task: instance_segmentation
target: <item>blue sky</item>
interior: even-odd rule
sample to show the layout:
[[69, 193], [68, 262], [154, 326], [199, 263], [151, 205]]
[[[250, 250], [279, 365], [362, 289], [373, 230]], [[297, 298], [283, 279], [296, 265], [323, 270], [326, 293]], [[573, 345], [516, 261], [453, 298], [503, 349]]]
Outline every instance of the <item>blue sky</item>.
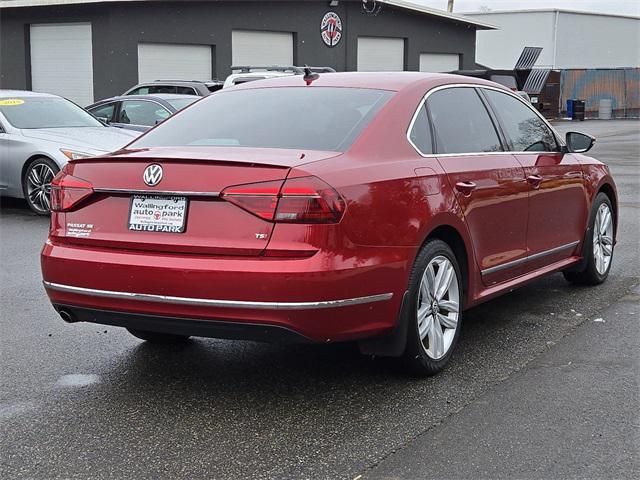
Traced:
[[[473, 11], [479, 11], [483, 6], [492, 10], [506, 10], [552, 8], [571, 9], [576, 10], [618, 14], [623, 14], [640, 16], [640, 0], [454, 0], [454, 12], [462, 13]], [[419, 3], [431, 7], [446, 10], [447, 4], [447, 0], [409, 0], [415, 3]]]

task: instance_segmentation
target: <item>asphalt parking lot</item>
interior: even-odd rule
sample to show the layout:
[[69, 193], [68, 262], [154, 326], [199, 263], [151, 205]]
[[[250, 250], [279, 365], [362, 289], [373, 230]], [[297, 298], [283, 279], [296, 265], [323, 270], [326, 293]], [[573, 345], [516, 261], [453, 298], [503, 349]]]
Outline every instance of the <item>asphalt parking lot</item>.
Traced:
[[612, 271], [607, 282], [598, 288], [572, 287], [557, 273], [465, 313], [462, 337], [449, 368], [437, 377], [418, 380], [405, 375], [394, 360], [361, 357], [353, 345], [303, 346], [197, 339], [181, 347], [152, 347], [115, 328], [85, 324], [65, 325], [49, 304], [41, 284], [38, 255], [47, 233], [48, 219], [30, 214], [22, 202], [4, 199], [0, 215], [0, 477], [5, 478], [321, 478], [640, 478], [639, 458], [640, 241], [640, 121], [589, 121], [582, 123], [559, 122], [559, 131], [574, 129], [594, 134], [599, 139], [591, 154], [610, 165], [619, 189], [620, 223]]

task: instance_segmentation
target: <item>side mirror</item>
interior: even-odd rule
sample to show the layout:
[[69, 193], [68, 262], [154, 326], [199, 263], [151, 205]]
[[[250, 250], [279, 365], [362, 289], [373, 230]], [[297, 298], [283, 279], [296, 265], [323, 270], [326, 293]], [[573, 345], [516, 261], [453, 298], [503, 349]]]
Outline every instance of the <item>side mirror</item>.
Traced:
[[584, 153], [590, 150], [593, 146], [596, 140], [594, 137], [582, 133], [576, 132], [566, 132], [566, 148], [567, 152], [574, 153]]
[[103, 123], [103, 124], [108, 125], [110, 124], [110, 120], [106, 117], [96, 117], [97, 119]]

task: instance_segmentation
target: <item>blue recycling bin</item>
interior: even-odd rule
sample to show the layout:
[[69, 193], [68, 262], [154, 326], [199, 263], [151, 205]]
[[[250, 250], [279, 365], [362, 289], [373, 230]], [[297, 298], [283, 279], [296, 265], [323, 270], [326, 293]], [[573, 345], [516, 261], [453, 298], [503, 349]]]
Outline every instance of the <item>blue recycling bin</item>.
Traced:
[[567, 102], [567, 109], [566, 107], [567, 113], [567, 118], [573, 118], [573, 108], [575, 99], [568, 99]]

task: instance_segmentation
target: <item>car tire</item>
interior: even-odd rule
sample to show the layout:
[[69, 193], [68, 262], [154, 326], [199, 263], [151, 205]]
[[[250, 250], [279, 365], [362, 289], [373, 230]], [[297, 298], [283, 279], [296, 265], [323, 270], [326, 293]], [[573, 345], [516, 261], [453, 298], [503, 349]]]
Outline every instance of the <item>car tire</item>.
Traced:
[[30, 162], [25, 169], [22, 181], [22, 186], [24, 197], [30, 209], [37, 214], [45, 216], [50, 214], [50, 183], [54, 176], [59, 172], [59, 168], [57, 164], [48, 158], [44, 157], [39, 157]]
[[190, 337], [185, 335], [180, 335], [155, 332], [127, 328], [130, 334], [140, 339], [151, 343], [158, 344], [170, 344], [183, 343], [187, 341]]
[[602, 192], [597, 195], [592, 207], [589, 219], [589, 225], [583, 249], [583, 268], [578, 271], [569, 269], [563, 272], [565, 279], [571, 283], [582, 285], [597, 285], [603, 283], [608, 277], [612, 264], [614, 249], [614, 240], [615, 220], [612, 205], [608, 196]]
[[407, 334], [407, 341], [404, 354], [404, 361], [409, 371], [420, 376], [429, 376], [440, 372], [449, 361], [460, 334], [463, 305], [463, 288], [462, 277], [456, 257], [449, 245], [437, 238], [427, 242], [418, 253], [409, 280], [409, 289], [405, 315], [408, 323]]

